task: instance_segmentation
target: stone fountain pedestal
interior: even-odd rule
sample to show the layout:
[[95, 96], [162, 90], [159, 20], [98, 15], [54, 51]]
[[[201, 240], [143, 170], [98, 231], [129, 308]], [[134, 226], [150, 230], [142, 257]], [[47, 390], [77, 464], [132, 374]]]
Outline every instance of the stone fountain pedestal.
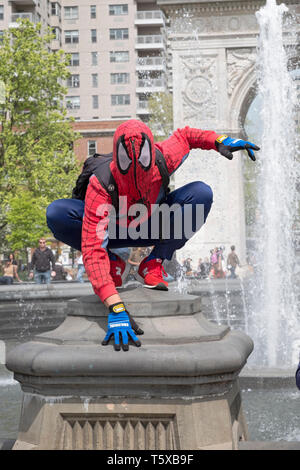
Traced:
[[128, 352], [114, 350], [112, 345], [102, 346], [107, 322], [107, 310], [95, 294], [68, 301], [67, 318], [57, 329], [37, 335], [32, 341], [18, 345], [7, 357], [7, 368], [14, 372], [14, 379], [20, 382], [24, 395], [18, 437], [13, 449], [109, 449], [118, 450], [237, 449], [239, 440], [247, 440], [247, 429], [242, 410], [238, 376], [253, 348], [252, 340], [245, 334], [207, 321], [201, 313], [201, 299], [197, 296], [147, 290], [141, 287], [130, 291], [120, 293], [128, 309], [146, 333], [141, 338], [143, 347], [130, 346]]

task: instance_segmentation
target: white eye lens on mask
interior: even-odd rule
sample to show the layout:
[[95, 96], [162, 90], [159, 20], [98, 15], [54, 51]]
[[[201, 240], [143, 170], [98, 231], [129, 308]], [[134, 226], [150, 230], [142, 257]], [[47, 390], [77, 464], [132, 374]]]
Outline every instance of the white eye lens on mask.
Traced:
[[150, 168], [151, 164], [151, 149], [149, 141], [145, 138], [144, 142], [141, 148], [140, 154], [138, 160], [142, 167], [146, 170], [147, 170]]
[[132, 162], [132, 161], [128, 156], [127, 151], [121, 141], [117, 149], [117, 158], [119, 167], [123, 172], [127, 172]]

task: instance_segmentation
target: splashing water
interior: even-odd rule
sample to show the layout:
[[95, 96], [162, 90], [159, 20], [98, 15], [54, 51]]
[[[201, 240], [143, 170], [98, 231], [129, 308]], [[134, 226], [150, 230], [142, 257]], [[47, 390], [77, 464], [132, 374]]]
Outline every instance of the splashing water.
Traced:
[[300, 335], [297, 317], [294, 275], [294, 263], [295, 255], [292, 236], [292, 229], [296, 214], [297, 151], [295, 113], [297, 100], [295, 88], [287, 67], [288, 60], [283, 41], [283, 16], [288, 10], [284, 4], [277, 6], [276, 0], [267, 0], [267, 4], [256, 13], [260, 29], [258, 56], [259, 92], [262, 98], [262, 113], [263, 129], [262, 146], [259, 155], [259, 174], [258, 191], [259, 207], [257, 225], [257, 231], [258, 293], [258, 303], [254, 306], [253, 329], [250, 333], [257, 347], [256, 355], [260, 365], [277, 366], [291, 365], [292, 347], [293, 343]]

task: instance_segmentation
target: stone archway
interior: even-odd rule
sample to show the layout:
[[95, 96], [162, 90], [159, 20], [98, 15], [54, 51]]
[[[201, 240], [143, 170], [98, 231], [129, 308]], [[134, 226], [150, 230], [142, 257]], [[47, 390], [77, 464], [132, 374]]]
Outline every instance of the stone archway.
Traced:
[[[255, 95], [256, 73], [255, 69], [258, 28], [255, 14], [266, 2], [259, 0], [237, 0], [195, 1], [157, 0], [171, 22], [168, 37], [172, 53], [174, 128], [188, 126], [206, 129], [211, 129], [221, 134], [225, 133], [233, 137], [244, 137], [243, 123], [250, 104]], [[194, 150], [184, 164], [175, 175], [175, 186], [178, 187], [192, 180], [204, 181], [212, 187], [214, 194], [214, 204], [205, 226], [193, 237], [179, 255], [183, 258], [190, 255], [196, 264], [198, 259], [209, 255], [209, 251], [216, 246], [225, 246], [227, 255], [230, 245], [234, 244], [243, 264], [246, 256], [245, 217], [242, 169], [242, 155], [236, 155], [233, 161], [228, 161], [215, 152]], [[297, 10], [298, 0], [287, 0], [286, 3], [291, 11]]]

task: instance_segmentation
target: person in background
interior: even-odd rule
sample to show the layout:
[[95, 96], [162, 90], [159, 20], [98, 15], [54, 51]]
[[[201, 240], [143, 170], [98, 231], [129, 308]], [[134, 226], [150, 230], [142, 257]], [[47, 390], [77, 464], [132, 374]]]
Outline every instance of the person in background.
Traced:
[[204, 266], [205, 277], [206, 279], [209, 275], [211, 266], [209, 261], [208, 257], [205, 257], [204, 260], [203, 264]]
[[[34, 251], [30, 265], [30, 272], [29, 277], [31, 280], [34, 276], [34, 280], [38, 285], [43, 283], [48, 284], [51, 282], [51, 276], [54, 277], [56, 276], [55, 267], [55, 260], [53, 252], [46, 245], [46, 238], [40, 238], [38, 248]], [[52, 272], [50, 269], [50, 263], [52, 267]]]
[[61, 256], [58, 256], [57, 255], [54, 269], [56, 273], [55, 280], [57, 281], [61, 281], [66, 280], [66, 276], [67, 274], [63, 266]]
[[23, 282], [19, 279], [18, 272], [19, 268], [19, 264], [16, 258], [14, 253], [10, 253], [9, 256], [9, 260], [15, 267], [15, 277], [19, 282]]
[[218, 261], [217, 248], [212, 249], [214, 250], [210, 250], [210, 259], [212, 271], [212, 277], [216, 277], [216, 274], [218, 270]]
[[85, 272], [85, 267], [84, 267], [82, 255], [80, 251], [77, 251], [77, 257], [75, 262], [76, 262], [78, 269], [76, 279], [77, 282], [84, 283], [83, 277], [82, 277]]
[[192, 258], [188, 258], [183, 261], [183, 266], [184, 272], [186, 276], [191, 276], [193, 273], [191, 264], [192, 260]]
[[300, 354], [299, 356], [299, 362], [298, 367], [296, 373], [296, 384], [299, 390], [300, 390]]
[[201, 279], [205, 279], [206, 277], [205, 265], [202, 259], [203, 258], [199, 258], [198, 262], [197, 271], [197, 277]]
[[12, 253], [10, 253], [9, 256], [9, 262], [10, 260], [12, 264], [16, 266], [18, 266], [18, 263], [16, 259], [15, 260], [15, 255]]
[[8, 285], [13, 284], [14, 278], [15, 278], [19, 281], [17, 282], [22, 282], [19, 277], [18, 275], [18, 271], [17, 267], [13, 262], [11, 258], [5, 263], [3, 270], [3, 276], [0, 277], [0, 284], [4, 284]]
[[240, 267], [241, 265], [238, 257], [236, 253], [235, 252], [235, 247], [233, 244], [231, 247], [231, 254], [230, 252], [227, 258], [227, 266], [231, 273], [229, 277], [229, 278], [234, 279], [238, 278], [237, 277], [237, 275], [235, 273], [236, 267], [238, 266]]

